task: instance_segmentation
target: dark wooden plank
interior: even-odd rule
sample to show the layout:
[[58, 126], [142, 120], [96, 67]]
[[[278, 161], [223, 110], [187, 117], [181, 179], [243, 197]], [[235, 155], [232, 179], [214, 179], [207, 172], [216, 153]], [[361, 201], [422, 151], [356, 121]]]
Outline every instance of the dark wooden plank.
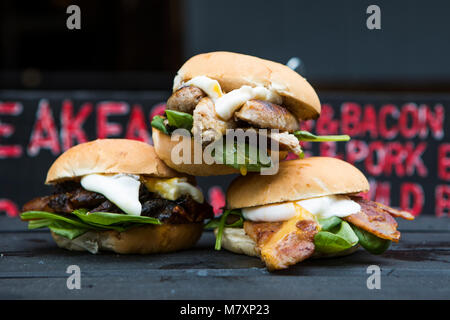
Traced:
[[[47, 231], [2, 231], [0, 237], [0, 298], [48, 298], [69, 299], [73, 298], [150, 299], [242, 299], [246, 298], [291, 299], [305, 298], [318, 299], [384, 298], [389, 299], [433, 299], [450, 297], [449, 285], [450, 241], [449, 232], [445, 228], [445, 220], [420, 219], [409, 224], [417, 223], [417, 229], [403, 232], [400, 243], [392, 245], [389, 251], [380, 256], [370, 255], [362, 249], [350, 256], [339, 258], [306, 261], [287, 270], [271, 274], [264, 267], [259, 259], [212, 249], [214, 238], [212, 232], [205, 232], [195, 248], [177, 253], [144, 256], [107, 253], [92, 255], [88, 253], [71, 252], [57, 248]], [[82, 275], [82, 290], [68, 290], [66, 286], [66, 267], [73, 264], [79, 265]], [[377, 265], [381, 267], [382, 281], [382, 290], [369, 290], [366, 286], [368, 265]]]

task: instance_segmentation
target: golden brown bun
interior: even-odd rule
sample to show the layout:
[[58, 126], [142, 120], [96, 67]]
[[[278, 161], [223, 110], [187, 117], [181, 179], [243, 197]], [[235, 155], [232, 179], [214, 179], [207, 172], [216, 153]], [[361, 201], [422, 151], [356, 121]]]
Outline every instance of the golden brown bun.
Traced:
[[[171, 140], [171, 136], [165, 134], [158, 129], [152, 128], [152, 137], [155, 150], [160, 159], [164, 161], [166, 165], [175, 170], [184, 173], [195, 176], [211, 176], [220, 175], [237, 174], [241, 172], [227, 165], [212, 163], [214, 164], [207, 164], [202, 162], [201, 164], [194, 164], [194, 144], [197, 144], [198, 150], [202, 150], [202, 145], [194, 139], [188, 140]], [[183, 163], [177, 164], [172, 161], [171, 156], [172, 150], [182, 141], [190, 143], [191, 151], [191, 164]], [[280, 159], [286, 158], [288, 152], [280, 151]]]
[[[197, 144], [198, 150], [202, 150], [202, 145], [192, 138], [190, 141], [191, 151], [191, 164], [179, 163], [181, 164], [175, 164], [171, 158], [171, 153], [174, 147], [179, 143], [181, 143], [181, 139], [173, 141], [171, 140], [171, 136], [165, 134], [159, 130], [152, 128], [152, 137], [155, 150], [160, 159], [164, 161], [167, 166], [180, 172], [186, 173], [195, 176], [202, 176], [223, 175], [240, 173], [239, 171], [229, 166], [221, 164], [213, 164], [209, 165], [204, 163], [198, 164], [194, 164], [194, 144]], [[189, 140], [182, 140], [188, 142]]]
[[145, 254], [171, 252], [189, 248], [193, 246], [201, 236], [203, 229], [203, 224], [198, 223], [196, 224], [175, 224], [149, 225], [132, 228], [124, 232], [120, 232], [112, 230], [104, 231], [89, 231], [82, 235], [72, 240], [58, 235], [52, 232], [52, 235], [57, 245], [62, 248], [78, 251], [88, 251], [94, 254], [104, 250], [111, 251], [122, 254]]
[[323, 157], [312, 157], [307, 159], [284, 161], [280, 162], [279, 167], [279, 172], [275, 175], [262, 175], [250, 173], [246, 176], [236, 178], [231, 184], [227, 192], [227, 208], [231, 209], [249, 207], [282, 202], [299, 200], [336, 194], [350, 194], [369, 191], [369, 184], [365, 176], [354, 166], [344, 161], [335, 158]]
[[299, 74], [285, 65], [271, 61], [247, 55], [229, 52], [210, 52], [192, 57], [180, 68], [174, 80], [174, 90], [178, 89], [183, 81], [185, 82], [197, 76], [205, 76], [217, 80], [225, 92], [240, 88], [244, 85], [253, 86], [263, 86], [274, 90], [283, 97], [283, 105], [287, 107], [292, 113], [302, 120], [315, 119], [320, 115], [321, 105], [318, 96], [310, 84]]
[[[221, 246], [225, 249], [232, 252], [239, 254], [244, 254], [250, 256], [255, 256], [260, 257], [259, 251], [256, 246], [256, 244], [245, 232], [243, 228], [224, 228], [222, 236]], [[332, 253], [327, 254], [315, 252], [311, 258], [328, 258], [341, 256], [345, 256], [353, 253], [358, 250], [359, 246], [360, 245], [356, 245], [348, 249], [337, 253], [330, 254]], [[217, 229], [215, 229], [213, 233], [217, 234]]]
[[155, 152], [153, 147], [143, 142], [125, 139], [99, 139], [97, 140], [80, 144], [71, 148], [58, 157], [52, 165], [47, 173], [46, 184], [55, 183], [61, 180], [79, 177], [87, 174], [98, 173], [116, 173], [141, 174], [150, 175], [167, 178], [180, 176], [177, 172], [168, 167], [160, 160]]

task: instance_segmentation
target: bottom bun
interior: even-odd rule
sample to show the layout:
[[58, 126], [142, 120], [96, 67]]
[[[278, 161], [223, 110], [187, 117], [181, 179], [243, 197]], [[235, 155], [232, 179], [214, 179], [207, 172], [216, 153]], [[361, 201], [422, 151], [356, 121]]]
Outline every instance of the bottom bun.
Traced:
[[58, 246], [69, 250], [80, 251], [88, 251], [93, 254], [103, 250], [124, 254], [146, 254], [171, 252], [189, 248], [193, 246], [201, 236], [203, 229], [203, 224], [199, 223], [191, 224], [175, 224], [149, 225], [137, 227], [121, 232], [112, 230], [104, 231], [89, 231], [78, 237], [71, 240], [51, 232], [53, 238]]
[[[202, 145], [197, 141], [193, 139], [182, 139], [180, 135], [179, 140], [172, 141], [170, 136], [163, 133], [159, 130], [152, 128], [152, 135], [155, 151], [160, 159], [164, 161], [165, 164], [176, 171], [195, 176], [211, 176], [222, 175], [239, 174], [240, 170], [234, 168], [228, 165], [215, 163], [206, 164], [201, 157], [200, 163], [195, 164], [195, 150], [203, 150]], [[190, 150], [190, 156], [187, 156], [186, 163], [182, 162], [180, 158], [178, 164], [172, 161], [172, 150]], [[280, 161], [285, 159], [288, 155], [288, 151], [278, 151], [278, 157]], [[179, 155], [176, 151], [175, 154], [181, 158], [183, 154]], [[202, 152], [199, 156], [203, 157]]]
[[[245, 232], [243, 228], [224, 228], [222, 236], [221, 246], [227, 250], [236, 253], [241, 254], [245, 254], [251, 256], [255, 256], [260, 257], [259, 251], [256, 246], [256, 244]], [[337, 253], [329, 254], [314, 252], [311, 258], [328, 258], [332, 257], [345, 256], [351, 254], [360, 248], [358, 244], [348, 249]], [[214, 232], [217, 237], [217, 227]]]

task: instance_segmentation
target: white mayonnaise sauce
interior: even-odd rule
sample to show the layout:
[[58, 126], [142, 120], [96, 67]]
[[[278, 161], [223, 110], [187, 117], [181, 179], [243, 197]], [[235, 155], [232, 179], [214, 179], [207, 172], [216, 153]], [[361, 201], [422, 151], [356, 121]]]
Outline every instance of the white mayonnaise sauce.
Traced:
[[279, 204], [273, 204], [247, 208], [243, 208], [242, 211], [244, 218], [251, 221], [262, 221], [267, 222], [284, 221], [289, 219], [297, 214], [294, 203], [302, 207], [319, 219], [325, 219], [333, 216], [344, 217], [359, 212], [361, 208], [359, 204], [352, 200], [348, 197], [343, 195], [330, 195], [332, 196], [327, 196], [302, 200], [294, 202], [287, 202]]
[[223, 94], [221, 87], [217, 80], [214, 80], [205, 76], [198, 76], [182, 84], [177, 84], [180, 86], [186, 85], [191, 86], [196, 86], [205, 92], [215, 103], [215, 111], [222, 119], [227, 120], [231, 119], [235, 111], [236, 111], [247, 101], [253, 99], [257, 99], [280, 104], [282, 103], [282, 97], [273, 90], [270, 90], [262, 86], [253, 87], [249, 86], [242, 86], [241, 88], [233, 90], [225, 94]]
[[107, 175], [95, 174], [89, 174], [81, 178], [81, 184], [83, 188], [89, 191], [100, 193], [122, 210], [127, 214], [132, 215], [141, 215], [142, 206], [139, 200], [139, 191], [140, 185], [139, 176], [124, 174]]

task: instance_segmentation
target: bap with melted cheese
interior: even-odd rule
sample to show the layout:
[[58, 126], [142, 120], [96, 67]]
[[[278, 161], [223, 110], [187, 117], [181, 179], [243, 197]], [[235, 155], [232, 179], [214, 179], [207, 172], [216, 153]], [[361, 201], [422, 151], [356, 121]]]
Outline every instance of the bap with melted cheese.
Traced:
[[159, 159], [152, 146], [138, 141], [122, 139], [102, 139], [76, 145], [63, 153], [52, 165], [47, 174], [46, 183], [54, 187], [51, 195], [35, 198], [24, 205], [21, 220], [28, 221], [30, 229], [41, 228], [49, 228], [58, 246], [71, 250], [85, 250], [95, 254], [102, 249], [120, 253], [136, 253], [143, 254], [174, 251], [192, 247], [202, 234], [203, 221], [213, 217], [212, 207], [205, 202], [202, 192], [197, 188], [194, 177], [176, 172]]
[[347, 255], [357, 250], [359, 246], [374, 254], [380, 254], [387, 250], [392, 242], [399, 242], [400, 236], [394, 216], [410, 220], [415, 219], [410, 213], [392, 208], [376, 202], [364, 199], [360, 194], [369, 190], [369, 184], [366, 178], [356, 167], [340, 159], [325, 157], [311, 157], [311, 158], [281, 162], [278, 175], [261, 175], [252, 173], [244, 177], [238, 177], [231, 184], [226, 194], [227, 209], [221, 216], [208, 223], [207, 227], [215, 229], [217, 251], [222, 247], [232, 252], [260, 257], [269, 270], [284, 269], [311, 257], [326, 257]]

